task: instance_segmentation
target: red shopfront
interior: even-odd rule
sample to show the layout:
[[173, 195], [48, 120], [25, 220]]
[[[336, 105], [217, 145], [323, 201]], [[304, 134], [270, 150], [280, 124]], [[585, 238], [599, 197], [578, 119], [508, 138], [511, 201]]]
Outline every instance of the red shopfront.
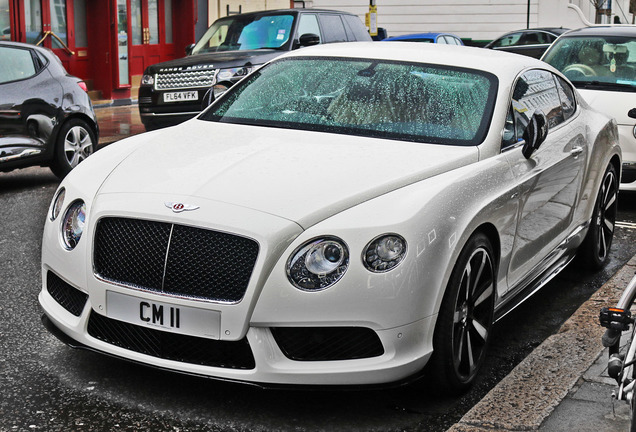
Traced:
[[0, 0], [0, 24], [1, 38], [41, 45], [52, 49], [62, 61], [68, 72], [92, 83], [94, 89], [100, 90], [104, 99], [123, 99], [130, 98], [147, 65], [183, 56], [186, 45], [195, 42], [195, 26], [197, 19], [197, 0]]

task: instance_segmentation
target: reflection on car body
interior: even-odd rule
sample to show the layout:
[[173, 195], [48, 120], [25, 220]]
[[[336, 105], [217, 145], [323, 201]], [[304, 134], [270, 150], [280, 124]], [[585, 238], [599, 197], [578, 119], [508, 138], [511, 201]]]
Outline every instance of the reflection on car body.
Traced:
[[182, 372], [260, 384], [349, 385], [378, 384], [411, 379], [428, 366], [443, 391], [460, 392], [471, 386], [483, 361], [494, 323], [562, 269], [578, 253], [591, 267], [600, 268], [606, 261], [613, 234], [621, 159], [615, 122], [588, 107], [560, 72], [535, 59], [476, 48], [411, 43], [371, 42], [310, 47], [275, 59], [231, 88], [198, 117], [180, 125], [112, 144], [84, 163], [60, 184], [45, 224], [42, 256], [43, 288], [39, 297], [48, 327], [66, 342], [134, 361]]

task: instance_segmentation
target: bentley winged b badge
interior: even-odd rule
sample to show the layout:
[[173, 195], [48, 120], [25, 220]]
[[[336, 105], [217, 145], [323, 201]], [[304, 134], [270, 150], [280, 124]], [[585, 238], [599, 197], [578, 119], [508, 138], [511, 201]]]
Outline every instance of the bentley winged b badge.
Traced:
[[172, 209], [173, 212], [178, 213], [185, 211], [189, 211], [198, 209], [199, 207], [200, 206], [193, 205], [177, 202], [165, 202], [165, 206], [171, 209]]

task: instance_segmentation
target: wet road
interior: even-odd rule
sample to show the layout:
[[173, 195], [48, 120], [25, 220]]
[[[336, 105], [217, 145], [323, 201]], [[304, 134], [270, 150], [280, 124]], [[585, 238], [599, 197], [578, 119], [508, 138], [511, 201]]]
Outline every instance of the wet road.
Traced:
[[[624, 223], [618, 226], [610, 266], [599, 274], [582, 274], [578, 269], [568, 269], [533, 298], [496, 325], [493, 345], [482, 377], [472, 391], [459, 399], [444, 399], [423, 383], [395, 389], [356, 391], [265, 390], [248, 386], [219, 382], [152, 369], [89, 352], [69, 349], [45, 331], [41, 324], [37, 295], [40, 289], [40, 251], [43, 220], [58, 181], [47, 168], [30, 168], [0, 175], [0, 300], [0, 431], [100, 431], [104, 430], [167, 431], [326, 431], [337, 430], [360, 431], [443, 431], [456, 421], [535, 347], [557, 330], [561, 323], [611, 275], [636, 252], [636, 230], [631, 227], [636, 221], [636, 194], [621, 194], [619, 218]], [[100, 122], [103, 137], [106, 128], [113, 128], [109, 134], [116, 135], [127, 127], [136, 128], [134, 110], [118, 108], [98, 109], [98, 115], [118, 119]], [[125, 126], [127, 114], [131, 121]]]

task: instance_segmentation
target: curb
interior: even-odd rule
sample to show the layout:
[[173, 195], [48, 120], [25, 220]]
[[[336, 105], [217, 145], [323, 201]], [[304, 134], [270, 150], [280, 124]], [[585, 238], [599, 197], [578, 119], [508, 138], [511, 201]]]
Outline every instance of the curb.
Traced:
[[616, 304], [626, 286], [634, 275], [636, 268], [636, 256], [634, 256], [565, 322], [558, 332], [544, 341], [507, 376], [453, 426], [447, 432], [525, 431], [530, 430], [538, 430], [542, 423], [564, 399], [585, 373], [595, 362], [604, 350], [600, 340], [605, 330], [598, 323], [598, 315], [601, 307]]

